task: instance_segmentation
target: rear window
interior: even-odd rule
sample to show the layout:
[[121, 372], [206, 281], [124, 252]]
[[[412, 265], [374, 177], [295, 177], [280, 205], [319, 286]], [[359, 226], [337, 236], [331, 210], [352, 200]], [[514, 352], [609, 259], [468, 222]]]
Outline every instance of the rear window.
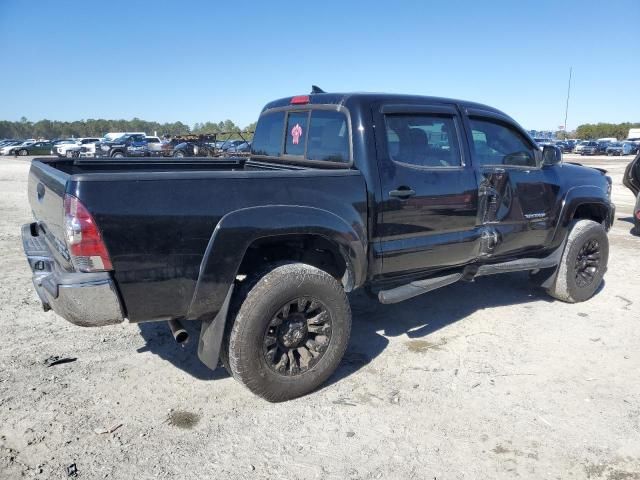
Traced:
[[291, 112], [288, 114], [286, 135], [285, 149], [284, 153], [288, 155], [303, 156], [305, 151], [307, 131], [308, 111], [302, 112]]
[[295, 156], [303, 160], [322, 161], [340, 163], [346, 163], [350, 162], [349, 131], [346, 114], [333, 110], [312, 109], [306, 110], [283, 111], [267, 113], [260, 117], [252, 144], [252, 154], [275, 157], [286, 156]]
[[259, 121], [254, 136], [252, 146], [252, 154], [256, 155], [273, 156], [279, 156], [281, 152], [283, 128], [285, 112], [281, 111], [264, 114]]
[[348, 129], [345, 115], [339, 112], [331, 111], [316, 110], [311, 112], [311, 118], [308, 137], [307, 158], [313, 160], [327, 161], [348, 163], [349, 159]]

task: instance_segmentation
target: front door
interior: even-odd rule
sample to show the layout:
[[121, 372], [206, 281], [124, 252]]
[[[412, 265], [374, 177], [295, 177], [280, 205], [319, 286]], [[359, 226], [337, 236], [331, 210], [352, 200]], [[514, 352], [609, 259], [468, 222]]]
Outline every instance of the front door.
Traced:
[[558, 212], [555, 207], [560, 187], [556, 168], [552, 166], [543, 168], [540, 150], [516, 125], [496, 114], [477, 112], [470, 112], [468, 123], [473, 162], [478, 174], [480, 194], [480, 209], [479, 222], [495, 237], [494, 241], [483, 247], [489, 250], [479, 253], [486, 257], [497, 257], [544, 247], [550, 243]]
[[382, 190], [380, 207], [375, 233], [382, 256], [382, 276], [426, 271], [436, 268], [461, 265], [471, 261], [476, 257], [474, 233], [478, 202], [478, 187], [474, 171], [468, 160], [468, 149], [465, 145], [460, 115], [454, 105], [384, 105], [374, 110], [378, 164]]

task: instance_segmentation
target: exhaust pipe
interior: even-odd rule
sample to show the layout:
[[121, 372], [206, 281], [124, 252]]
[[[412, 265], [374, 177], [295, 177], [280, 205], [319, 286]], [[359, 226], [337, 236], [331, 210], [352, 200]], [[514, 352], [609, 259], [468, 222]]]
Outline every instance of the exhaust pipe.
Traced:
[[189, 334], [180, 321], [176, 319], [172, 319], [168, 321], [169, 327], [175, 340], [179, 344], [185, 344], [189, 338]]

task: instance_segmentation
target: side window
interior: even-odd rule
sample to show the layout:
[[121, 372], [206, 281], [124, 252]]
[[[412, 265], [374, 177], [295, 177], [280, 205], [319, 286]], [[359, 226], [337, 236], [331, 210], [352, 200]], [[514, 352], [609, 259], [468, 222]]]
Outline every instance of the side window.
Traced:
[[308, 119], [309, 113], [307, 110], [302, 112], [290, 112], [288, 116], [286, 132], [285, 151], [283, 152], [287, 155], [303, 156], [305, 152]]
[[344, 114], [335, 111], [313, 110], [311, 116], [308, 139], [307, 154], [307, 160], [316, 160], [349, 163], [349, 146], [347, 120]]
[[536, 167], [536, 161], [533, 147], [529, 143], [517, 130], [497, 122], [471, 118], [470, 120], [475, 158], [481, 165], [506, 165], [530, 167]]
[[454, 167], [462, 165], [461, 157], [456, 124], [454, 117], [431, 114], [390, 114], [385, 116], [387, 145], [389, 154], [392, 160], [401, 163], [425, 167]]
[[256, 155], [275, 156], [279, 156], [281, 152], [283, 127], [284, 125], [285, 112], [279, 112], [267, 113], [262, 116], [259, 121], [253, 138], [252, 147], [252, 154]]

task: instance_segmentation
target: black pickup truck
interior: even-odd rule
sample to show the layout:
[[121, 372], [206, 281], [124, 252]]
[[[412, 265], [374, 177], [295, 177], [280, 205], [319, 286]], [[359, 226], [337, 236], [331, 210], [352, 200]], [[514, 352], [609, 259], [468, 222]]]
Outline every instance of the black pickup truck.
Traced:
[[614, 218], [610, 180], [603, 171], [562, 162], [562, 153], [554, 146], [539, 147], [512, 118], [493, 108], [475, 103], [442, 98], [383, 94], [330, 94], [314, 89], [314, 93], [275, 100], [264, 107], [258, 121], [250, 158], [128, 159], [45, 159], [32, 161], [27, 190], [35, 221], [23, 226], [22, 235], [36, 290], [44, 306], [77, 325], [100, 326], [124, 322], [167, 321], [178, 341], [186, 338], [181, 321], [201, 322], [198, 355], [207, 366], [216, 369], [219, 359], [236, 379], [269, 401], [280, 401], [306, 394], [321, 385], [337, 367], [348, 344], [352, 317], [346, 293], [362, 287], [380, 302], [395, 303], [452, 283], [504, 272], [527, 271], [554, 297], [567, 302], [587, 301], [600, 286], [608, 261], [607, 232]]

